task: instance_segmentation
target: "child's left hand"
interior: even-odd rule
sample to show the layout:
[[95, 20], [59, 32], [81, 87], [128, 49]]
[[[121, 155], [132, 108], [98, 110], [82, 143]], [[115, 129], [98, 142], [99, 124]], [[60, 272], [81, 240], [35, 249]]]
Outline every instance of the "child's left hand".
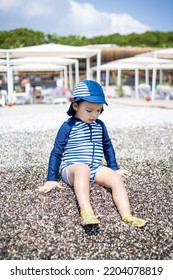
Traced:
[[123, 177], [126, 178], [130, 175], [129, 174], [127, 170], [120, 169], [115, 172], [117, 173]]

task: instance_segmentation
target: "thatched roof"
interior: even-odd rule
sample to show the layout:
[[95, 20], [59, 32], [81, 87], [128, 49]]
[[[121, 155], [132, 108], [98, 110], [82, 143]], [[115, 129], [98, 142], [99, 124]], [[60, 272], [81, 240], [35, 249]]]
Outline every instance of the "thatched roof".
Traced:
[[[154, 50], [158, 49], [157, 48], [145, 47], [141, 48], [143, 47], [120, 47], [116, 45], [89, 45], [91, 46], [87, 46], [87, 48], [96, 48], [101, 50], [101, 52], [102, 64], [113, 60], [125, 58], [135, 56], [135, 55], [147, 52]], [[92, 58], [93, 61], [96, 59], [94, 58], [96, 57]]]

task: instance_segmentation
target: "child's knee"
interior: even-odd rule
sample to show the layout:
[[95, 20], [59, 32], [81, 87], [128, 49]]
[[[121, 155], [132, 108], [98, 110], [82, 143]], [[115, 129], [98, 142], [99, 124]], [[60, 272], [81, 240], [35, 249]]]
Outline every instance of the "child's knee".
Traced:
[[109, 180], [110, 186], [112, 188], [116, 187], [115, 188], [120, 185], [123, 184], [123, 179], [121, 175], [112, 170], [112, 174], [111, 172], [109, 179], [106, 180]]
[[123, 177], [119, 174], [115, 172], [114, 171], [115, 176], [115, 180], [119, 183], [122, 183], [123, 181]]

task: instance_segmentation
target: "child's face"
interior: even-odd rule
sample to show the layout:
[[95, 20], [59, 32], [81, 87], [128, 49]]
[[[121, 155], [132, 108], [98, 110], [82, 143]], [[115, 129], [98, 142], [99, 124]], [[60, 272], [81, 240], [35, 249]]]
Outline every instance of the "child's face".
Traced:
[[101, 112], [103, 105], [101, 104], [96, 104], [85, 101], [82, 102], [78, 104], [76, 103], [73, 104], [73, 107], [76, 112], [75, 117], [79, 118], [80, 119], [84, 122], [87, 123], [91, 123], [96, 120], [99, 116]]

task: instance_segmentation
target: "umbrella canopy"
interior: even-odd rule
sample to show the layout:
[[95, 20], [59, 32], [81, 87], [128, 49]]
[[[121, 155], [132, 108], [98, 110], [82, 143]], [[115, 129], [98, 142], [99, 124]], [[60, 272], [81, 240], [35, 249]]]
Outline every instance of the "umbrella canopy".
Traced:
[[101, 51], [98, 49], [94, 49], [83, 47], [70, 46], [58, 44], [42, 44], [44, 45], [33, 46], [29, 47], [19, 48], [8, 50], [10, 54], [10, 59], [14, 58], [31, 57], [61, 57], [65, 58], [82, 59], [86, 59], [86, 71], [86, 75], [88, 79], [89, 77], [90, 63], [89, 59], [93, 56], [97, 55], [97, 81], [100, 82], [100, 72], [99, 67], [101, 63]]
[[8, 50], [11, 54], [11, 58], [28, 57], [28, 56], [32, 57], [47, 56], [51, 56], [55, 57], [56, 56], [70, 58], [86, 58], [91, 57], [97, 54], [99, 50], [82, 47], [77, 47], [64, 45], [56, 44], [44, 44], [42, 45], [33, 46], [29, 47], [19, 48]]
[[[164, 66], [164, 64], [168, 66], [168, 68], [170, 63], [170, 68], [172, 67], [171, 64], [173, 64], [173, 62], [172, 60], [164, 59], [157, 59], [153, 57], [147, 57], [139, 55], [140, 56], [138, 56], [127, 58], [116, 60], [109, 62], [100, 66], [100, 70], [111, 70], [122, 69], [126, 70], [127, 69], [132, 70], [136, 68], [137, 67], [140, 69], [145, 69], [146, 66], [148, 66], [148, 68], [152, 69], [155, 62], [157, 65], [158, 66]], [[96, 67], [92, 67], [91, 70], [96, 70]]]
[[[100, 71], [99, 67], [101, 63], [101, 53], [99, 49], [92, 49], [84, 47], [79, 47], [69, 46], [57, 44], [43, 44], [45, 45], [41, 45], [21, 48], [0, 50], [0, 57], [6, 58], [7, 68], [8, 91], [9, 96], [11, 96], [13, 92], [13, 80], [11, 71], [10, 66], [11, 68], [11, 59], [15, 58], [34, 57], [52, 57], [80, 59], [86, 59], [86, 75], [88, 80], [90, 76], [90, 59], [91, 57], [96, 55], [97, 57], [97, 81], [100, 82]], [[78, 71], [77, 66], [79, 69], [79, 67], [76, 63], [76, 84], [78, 81]], [[69, 71], [71, 72], [71, 68]], [[64, 63], [59, 63], [62, 64]]]
[[138, 56], [122, 59], [121, 59], [117, 61], [121, 63], [121, 64], [123, 63], [144, 65], [151, 65], [155, 63], [160, 64], [160, 65], [165, 64], [172, 63], [172, 60], [164, 59], [161, 58], [147, 57], [139, 55], [140, 56], [136, 55]]
[[169, 59], [173, 59], [173, 48], [164, 48], [166, 49], [162, 49], [149, 52], [138, 55], [140, 56], [151, 57], [160, 58]]
[[[162, 58], [167, 59], [167, 62], [169, 58], [172, 62], [173, 64], [173, 48], [167, 48], [163, 49], [157, 50], [150, 52], [144, 53], [139, 56], [144, 57], [150, 57], [154, 58], [155, 61], [153, 69], [152, 86], [152, 100], [156, 99], [155, 98], [156, 79], [156, 71], [158, 68], [157, 63], [157, 59]], [[164, 68], [165, 69], [173, 69], [173, 67], [172, 67], [168, 65], [168, 68]], [[163, 68], [163, 64], [160, 68], [164, 69]], [[164, 66], [166, 67], [166, 65]]]
[[64, 58], [60, 57], [25, 57], [23, 58], [11, 59], [11, 65], [16, 65], [28, 63], [53, 63], [63, 65], [72, 65], [79, 62], [78, 61], [77, 59]]
[[[115, 61], [109, 62], [105, 64], [103, 64], [100, 66], [100, 70], [102, 71], [111, 70], [123, 69], [127, 69], [131, 70], [135, 69], [135, 65], [134, 64], [122, 63], [123, 64], [119, 63], [118, 62], [116, 59]], [[97, 68], [96, 67], [92, 67], [91, 70], [92, 71], [96, 71]]]
[[64, 67], [66, 66], [60, 65], [51, 64], [45, 63], [47, 64], [41, 63], [27, 63], [29, 64], [24, 64], [12, 66], [11, 69], [15, 71], [55, 71], [64, 70]]
[[25, 71], [29, 72], [46, 71], [64, 71], [64, 77], [65, 87], [67, 87], [67, 66], [65, 65], [58, 65], [51, 63], [53, 64], [47, 63], [26, 63], [28, 64], [24, 64], [11, 66], [11, 70], [14, 71]]
[[2, 65], [0, 65], [0, 72], [7, 72], [7, 67]]
[[[79, 79], [79, 63], [77, 59], [64, 58], [60, 57], [49, 57], [45, 56], [47, 57], [22, 57], [24, 58], [11, 59], [10, 62], [11, 66], [20, 65], [23, 67], [23, 64], [37, 64], [39, 69], [40, 64], [45, 64], [45, 67], [49, 66], [47, 65], [49, 64], [60, 65], [69, 66], [69, 82], [70, 90], [74, 89], [73, 88], [73, 80], [72, 69], [72, 65], [75, 64], [75, 82], [78, 83]], [[47, 68], [47, 71], [50, 70], [51, 67], [49, 67], [49, 69]], [[44, 68], [42, 67], [41, 67], [42, 69]], [[43, 70], [46, 71], [46, 69]]]
[[170, 49], [167, 49], [155, 51], [156, 55], [156, 57], [164, 58], [173, 59], [173, 48], [168, 48]]
[[[114, 70], [118, 70], [117, 84], [120, 85], [121, 83], [121, 70], [135, 70], [135, 86], [136, 98], [138, 98], [139, 75], [138, 70], [141, 69], [146, 70], [146, 79], [148, 82], [149, 74], [147, 73], [149, 69], [153, 70], [153, 72], [155, 75], [153, 78], [153, 84], [156, 78], [156, 69], [173, 69], [173, 60], [171, 59], [156, 58], [156, 57], [142, 55], [138, 55], [133, 57], [116, 60], [109, 62], [100, 66], [100, 70], [102, 71], [106, 71], [106, 86], [110, 85], [109, 84], [109, 71]], [[154, 99], [154, 96], [155, 84], [151, 86], [153, 90], [152, 93], [152, 99]], [[91, 71], [95, 71], [96, 69], [97, 68], [93, 67], [92, 66]]]
[[6, 65], [6, 60], [4, 59], [0, 59], [0, 65]]

